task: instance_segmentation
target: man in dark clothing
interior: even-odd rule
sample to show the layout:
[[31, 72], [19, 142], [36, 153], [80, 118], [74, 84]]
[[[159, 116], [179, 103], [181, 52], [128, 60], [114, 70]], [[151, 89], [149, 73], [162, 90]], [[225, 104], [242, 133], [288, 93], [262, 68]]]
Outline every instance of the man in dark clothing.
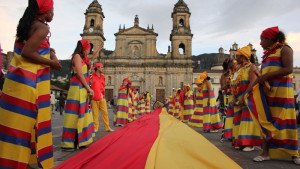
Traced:
[[65, 100], [66, 100], [64, 95], [62, 94], [64, 93], [60, 93], [60, 95], [58, 99], [59, 101], [60, 114], [61, 116], [64, 110], [65, 102]]

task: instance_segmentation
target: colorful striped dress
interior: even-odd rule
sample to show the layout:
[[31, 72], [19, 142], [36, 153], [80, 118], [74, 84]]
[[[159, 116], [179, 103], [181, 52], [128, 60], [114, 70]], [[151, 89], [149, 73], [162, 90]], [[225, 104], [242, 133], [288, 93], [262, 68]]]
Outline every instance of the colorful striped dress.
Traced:
[[[252, 146], [261, 146], [262, 142], [259, 129], [254, 123], [247, 106], [241, 106], [235, 105], [234, 108], [234, 119], [233, 134], [234, 140], [233, 144], [235, 147]], [[240, 69], [237, 73], [237, 77], [233, 82], [233, 86], [235, 90], [234, 97], [236, 97], [237, 101], [242, 97], [246, 90], [250, 82], [249, 77], [250, 79], [249, 74], [251, 66], [251, 62]]]
[[193, 91], [190, 90], [186, 92], [184, 98], [184, 103], [183, 118], [183, 122], [188, 122], [192, 115], [193, 115], [194, 111], [194, 100]]
[[138, 109], [139, 115], [143, 116], [144, 114], [145, 116], [145, 103], [144, 99], [143, 99], [139, 101]]
[[175, 118], [179, 118], [180, 106], [181, 108], [179, 101], [179, 96], [176, 96], [175, 99], [175, 108], [173, 114], [173, 115]]
[[222, 124], [220, 119], [219, 112], [217, 107], [216, 100], [214, 93], [214, 90], [211, 83], [210, 82], [211, 90], [210, 99], [210, 103], [209, 107], [207, 104], [208, 100], [208, 91], [207, 86], [204, 82], [204, 84], [202, 88], [202, 92], [203, 96], [202, 100], [203, 104], [203, 130], [206, 131], [214, 130], [222, 128]]
[[[25, 44], [21, 43], [15, 42], [14, 51], [14, 56], [10, 64], [3, 88], [3, 92], [0, 101], [0, 168], [26, 168], [28, 163], [31, 164], [38, 164], [42, 168], [53, 168], [53, 149], [51, 123], [50, 102], [50, 67], [48, 66], [33, 63], [21, 56], [22, 50]], [[50, 60], [50, 45], [46, 38], [38, 50], [39, 55]]]
[[129, 103], [128, 99], [127, 88], [128, 87], [121, 87], [119, 90], [117, 104], [117, 111], [114, 120], [114, 125], [117, 126], [123, 126], [127, 124], [128, 122]]
[[194, 127], [203, 127], [203, 121], [202, 117], [203, 111], [203, 104], [202, 99], [203, 97], [202, 92], [198, 92], [200, 91], [196, 92], [196, 100], [194, 113], [191, 117], [188, 123], [190, 125]]
[[134, 104], [132, 112], [133, 116], [133, 120], [136, 120], [137, 119], [138, 109], [138, 104], [137, 106], [138, 101], [138, 97], [137, 93], [134, 93], [134, 99], [133, 104]]
[[[265, 95], [266, 102], [263, 102], [263, 107], [268, 107], [268, 110], [265, 108], [266, 111], [258, 111], [256, 112], [258, 115], [260, 123], [260, 128], [262, 131], [264, 138], [270, 141], [269, 150], [269, 156], [272, 158], [289, 158], [292, 156], [299, 157], [298, 148], [298, 143], [297, 126], [294, 101], [293, 84], [292, 79], [294, 75], [290, 74], [283, 77], [271, 78], [268, 80], [272, 88], [271, 91], [260, 89], [256, 95], [254, 95], [255, 102], [257, 100], [257, 95]], [[275, 50], [273, 54], [268, 55], [262, 62], [262, 75], [271, 72], [277, 71], [282, 69], [281, 54], [282, 47], [278, 46]]]
[[[224, 133], [223, 135], [225, 139], [232, 139], [233, 137], [232, 133], [233, 131], [233, 124], [234, 110], [234, 106], [233, 106], [229, 104], [232, 100], [233, 98], [232, 89], [231, 87], [224, 90], [224, 104], [226, 108], [226, 117], [224, 127]], [[232, 82], [231, 81], [232, 78], [229, 78], [230, 74], [229, 76], [227, 76], [225, 80], [225, 84], [229, 84], [228, 83], [229, 80], [231, 85]]]
[[[63, 148], [76, 148], [89, 145], [93, 142], [94, 126], [92, 113], [90, 112], [89, 105], [88, 95], [87, 91], [83, 85], [78, 78], [76, 70], [73, 65], [73, 72], [72, 76], [70, 80], [70, 85], [66, 102], [64, 117], [62, 137], [61, 146]], [[82, 72], [84, 76], [87, 83], [89, 83], [89, 77], [88, 68], [85, 62], [83, 60], [81, 64], [82, 66]]]

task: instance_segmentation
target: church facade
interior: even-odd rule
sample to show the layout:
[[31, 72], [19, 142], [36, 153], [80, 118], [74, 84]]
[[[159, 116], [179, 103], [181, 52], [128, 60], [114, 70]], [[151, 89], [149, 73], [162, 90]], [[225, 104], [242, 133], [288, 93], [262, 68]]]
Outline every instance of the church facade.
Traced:
[[[132, 82], [132, 86], [139, 90], [139, 92], [149, 92], [153, 100], [162, 100], [173, 94], [174, 90], [177, 88], [182, 88], [185, 83], [193, 84], [193, 68], [194, 66], [192, 62], [192, 39], [193, 35], [190, 28], [190, 18], [191, 14], [187, 5], [183, 0], [179, 0], [174, 6], [172, 14], [172, 18], [173, 22], [170, 37], [171, 44], [166, 55], [162, 55], [157, 52], [156, 43], [158, 34], [154, 32], [153, 26], [145, 28], [140, 27], [139, 23], [139, 19], [137, 15], [135, 16], [133, 26], [127, 29], [119, 27], [119, 32], [115, 33], [116, 41], [115, 50], [110, 54], [106, 55], [101, 51], [97, 61], [101, 62], [105, 65], [104, 73], [106, 77], [106, 96], [108, 100], [117, 94], [120, 86], [124, 78], [129, 78]], [[92, 47], [103, 46], [105, 40], [103, 32], [103, 21], [105, 17], [102, 11], [102, 7], [97, 0], [94, 0], [89, 6], [85, 14], [85, 24], [83, 33], [81, 34], [82, 38], [90, 41]], [[92, 49], [90, 54], [93, 53]]]

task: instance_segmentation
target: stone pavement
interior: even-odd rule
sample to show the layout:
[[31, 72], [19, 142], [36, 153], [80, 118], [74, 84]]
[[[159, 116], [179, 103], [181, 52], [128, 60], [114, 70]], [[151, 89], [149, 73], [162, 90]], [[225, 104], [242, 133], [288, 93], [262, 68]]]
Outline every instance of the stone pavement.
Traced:
[[[244, 152], [239, 150], [235, 150], [231, 145], [229, 141], [220, 142], [221, 135], [221, 131], [218, 133], [204, 133], [201, 128], [197, 128], [191, 127], [196, 131], [201, 134], [205, 137], [213, 144], [242, 167], [242, 168], [247, 169], [258, 169], [262, 168], [267, 169], [299, 169], [300, 166], [293, 164], [291, 160], [274, 160], [262, 162], [252, 162], [252, 158], [260, 154], [260, 148], [256, 146], [256, 150], [249, 152]], [[78, 153], [83, 150], [78, 150], [71, 152], [61, 151], [60, 146], [61, 137], [62, 131], [63, 120], [63, 116], [60, 116], [58, 112], [54, 112], [56, 113], [52, 116], [53, 142], [54, 150], [54, 165], [57, 166], [64, 161]], [[99, 130], [96, 134], [94, 141], [98, 140], [105, 135], [110, 133], [105, 131], [102, 122], [101, 115], [99, 119], [100, 121]], [[112, 129], [116, 130], [119, 128], [113, 126], [112, 123], [114, 115], [111, 108], [107, 111], [109, 112], [110, 125]], [[299, 125], [298, 127], [298, 138], [300, 138]], [[300, 139], [298, 139], [298, 143], [300, 146]], [[227, 169], [225, 165], [223, 169]]]

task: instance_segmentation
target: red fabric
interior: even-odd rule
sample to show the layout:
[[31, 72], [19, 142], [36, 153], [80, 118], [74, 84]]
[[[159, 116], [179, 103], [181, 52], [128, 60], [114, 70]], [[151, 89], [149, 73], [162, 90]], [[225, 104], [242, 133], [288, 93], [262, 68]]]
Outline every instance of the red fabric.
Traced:
[[135, 121], [105, 136], [96, 142], [92, 144], [89, 148], [81, 152], [60, 164], [56, 169], [89, 169], [93, 168], [102, 169], [126, 169], [130, 168], [139, 169], [144, 169], [148, 154], [151, 149], [153, 144], [157, 138], [159, 130], [159, 115], [162, 109], [156, 109], [153, 113], [141, 117]]
[[83, 50], [89, 50], [91, 48], [90, 44], [88, 40], [80, 40], [81, 44], [82, 44]]
[[89, 58], [87, 56], [80, 54], [80, 55], [82, 58], [84, 63], [87, 65], [88, 69], [88, 71], [91, 67], [91, 63], [90, 65]]
[[276, 26], [277, 27], [273, 27], [265, 29], [262, 33], [261, 36], [262, 37], [269, 39], [274, 40], [276, 39], [279, 32], [279, 28]]
[[94, 95], [93, 100], [100, 100], [105, 97], [105, 76], [101, 74], [100, 73], [100, 77], [98, 76], [96, 72], [95, 71], [92, 75], [92, 83], [91, 87], [94, 92]]
[[184, 95], [185, 91], [183, 89], [180, 93], [179, 102], [182, 106], [184, 102]]
[[53, 0], [36, 0], [39, 7], [38, 15], [39, 14], [44, 14], [49, 12], [53, 7]]
[[130, 83], [131, 85], [131, 82], [128, 78], [124, 78], [126, 79], [123, 79], [123, 81], [127, 81], [129, 85]]
[[[0, 46], [0, 63], [2, 63], [2, 56], [1, 43]], [[0, 71], [1, 69], [0, 74], [0, 79], [3, 75], [2, 70], [2, 64], [0, 64]]]
[[103, 67], [103, 64], [99, 62], [98, 64], [97, 62], [93, 68], [94, 71], [97, 67]]

